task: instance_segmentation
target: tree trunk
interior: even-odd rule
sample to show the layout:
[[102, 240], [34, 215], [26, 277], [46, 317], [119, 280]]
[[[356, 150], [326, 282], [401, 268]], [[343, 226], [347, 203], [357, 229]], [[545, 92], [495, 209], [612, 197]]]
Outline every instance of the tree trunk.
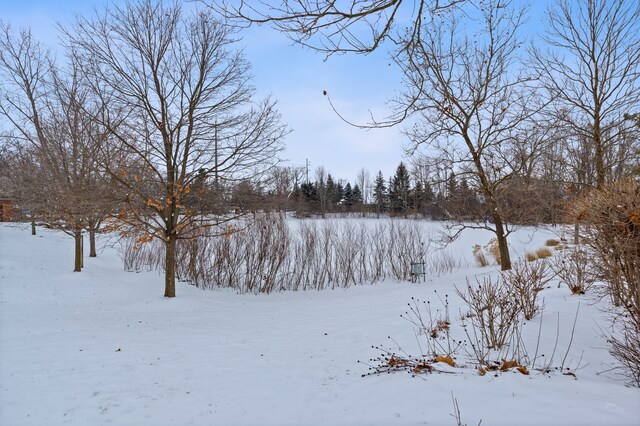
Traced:
[[75, 249], [75, 255], [74, 272], [81, 272], [82, 268], [82, 254], [83, 256], [82, 247], [82, 231], [77, 229], [74, 233]]
[[500, 263], [502, 271], [510, 270], [512, 266], [511, 263], [507, 240], [502, 219], [499, 214], [494, 214], [494, 221], [496, 237], [498, 242], [498, 246], [500, 255]]
[[574, 226], [574, 245], [578, 245], [579, 243], [579, 239], [580, 227], [579, 222], [576, 222]]
[[89, 227], [89, 236], [90, 248], [90, 252], [89, 256], [92, 257], [97, 257], [96, 250], [96, 226], [92, 223]]
[[491, 185], [484, 170], [481, 158], [465, 130], [464, 135], [465, 142], [472, 156], [484, 195], [486, 201], [491, 210], [495, 228], [495, 232], [498, 243], [500, 257], [501, 271], [511, 270], [511, 261], [502, 217], [499, 210], [497, 201], [494, 190]]
[[31, 235], [36, 235], [36, 225], [35, 218], [32, 217], [31, 222]]
[[594, 118], [593, 129], [593, 138], [595, 150], [596, 173], [597, 183], [597, 189], [602, 190], [605, 184], [604, 157], [604, 151], [602, 143], [602, 137], [600, 125], [600, 109], [599, 105], [596, 100], [596, 113]]
[[165, 292], [164, 297], [175, 297], [175, 273], [176, 259], [175, 255], [176, 245], [176, 236], [169, 236], [168, 241], [165, 242], [165, 249], [166, 253], [165, 264]]

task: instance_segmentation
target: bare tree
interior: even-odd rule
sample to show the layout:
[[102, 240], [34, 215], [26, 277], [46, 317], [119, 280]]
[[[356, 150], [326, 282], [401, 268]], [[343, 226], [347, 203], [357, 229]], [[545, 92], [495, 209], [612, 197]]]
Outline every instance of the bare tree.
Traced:
[[37, 235], [36, 217], [45, 217], [44, 211], [47, 193], [42, 183], [47, 181], [35, 160], [34, 149], [14, 136], [6, 135], [2, 141], [2, 163], [0, 167], [0, 178], [3, 182], [2, 186], [4, 194], [8, 195], [17, 201], [19, 209], [22, 213], [31, 223], [31, 235]]
[[105, 113], [93, 117], [99, 124], [106, 127], [118, 148], [131, 163], [124, 167], [119, 160], [105, 163], [110, 176], [127, 192], [126, 200], [127, 208], [120, 212], [119, 221], [140, 236], [140, 241], [159, 239], [165, 243], [165, 297], [175, 297], [176, 240], [195, 237], [201, 227], [221, 226], [234, 218], [230, 215], [205, 216], [186, 206], [185, 201], [199, 195], [190, 193], [192, 186], [204, 180], [212, 180], [217, 192], [242, 180], [254, 178], [275, 164], [283, 136], [287, 133], [273, 102], [267, 99], [257, 104], [252, 101], [253, 89], [249, 84], [249, 66], [241, 54], [232, 50], [234, 40], [228, 28], [214, 19], [212, 15], [198, 11], [184, 15], [179, 2], [169, 4], [142, 0], [107, 9], [92, 19], [79, 18], [73, 27], [65, 31], [69, 44], [81, 60], [84, 74], [102, 101]]
[[294, 192], [299, 188], [304, 176], [304, 168], [297, 166], [277, 166], [271, 170], [267, 179], [268, 187], [276, 204], [273, 209], [286, 212], [290, 206], [289, 201]]
[[[83, 265], [82, 238], [83, 230], [90, 228], [93, 232], [109, 209], [104, 204], [102, 180], [99, 174], [95, 155], [105, 136], [104, 130], [95, 126], [84, 110], [90, 109], [89, 92], [81, 86], [75, 61], [71, 57], [67, 69], [61, 70], [55, 66], [39, 43], [32, 39], [30, 31], [24, 30], [15, 35], [8, 25], [2, 24], [0, 70], [9, 82], [4, 88], [0, 102], [0, 112], [12, 125], [17, 135], [18, 154], [15, 158], [14, 166], [24, 169], [16, 174], [20, 186], [18, 192], [20, 200], [50, 226], [61, 229], [75, 238], [75, 262], [74, 271], [80, 272]], [[95, 241], [92, 237], [91, 254], [95, 256]]]
[[217, 12], [241, 25], [270, 23], [297, 43], [327, 54], [350, 52], [364, 54], [370, 53], [388, 41], [399, 43], [396, 32], [404, 33], [406, 28], [410, 28], [412, 42], [419, 42], [423, 34], [422, 30], [430, 24], [430, 18], [439, 13], [454, 10], [471, 0], [350, 0], [342, 2], [331, 0], [285, 0], [280, 2], [232, 0], [201, 0]]
[[[371, 192], [371, 180], [369, 171], [363, 166], [358, 172], [356, 178], [356, 182], [359, 186], [362, 193], [362, 202], [365, 207], [369, 202], [369, 195]], [[364, 208], [363, 210], [363, 216], [364, 214]]]
[[594, 169], [592, 175], [585, 167], [579, 167], [582, 183], [602, 187], [608, 181], [619, 179], [623, 166], [633, 161], [633, 155], [637, 155], [637, 149], [629, 147], [637, 138], [637, 134], [631, 135], [632, 122], [624, 118], [636, 112], [640, 101], [640, 7], [637, 1], [578, 0], [559, 0], [556, 6], [548, 10], [548, 30], [543, 38], [547, 49], [533, 49], [533, 63], [541, 78], [541, 83], [550, 101], [550, 112], [566, 129], [570, 137], [587, 148], [585, 163], [593, 163]]
[[405, 73], [408, 90], [398, 102], [401, 115], [407, 111], [420, 119], [406, 131], [412, 143], [408, 147], [410, 154], [419, 149], [438, 152], [439, 158], [460, 174], [466, 175], [482, 196], [487, 207], [487, 222], [473, 225], [494, 232], [499, 245], [502, 270], [511, 268], [507, 237], [511, 231], [508, 222], [508, 210], [502, 196], [506, 183], [522, 171], [523, 162], [514, 155], [514, 146], [522, 142], [517, 132], [533, 113], [531, 92], [526, 85], [531, 78], [518, 69], [522, 42], [517, 34], [525, 11], [513, 8], [509, 1], [486, 1], [481, 10], [481, 17], [472, 25], [478, 30], [463, 35], [460, 30], [462, 24], [472, 26], [464, 13], [456, 13], [442, 17], [437, 25], [424, 32], [419, 43], [408, 43], [408, 48], [399, 52], [395, 60]]

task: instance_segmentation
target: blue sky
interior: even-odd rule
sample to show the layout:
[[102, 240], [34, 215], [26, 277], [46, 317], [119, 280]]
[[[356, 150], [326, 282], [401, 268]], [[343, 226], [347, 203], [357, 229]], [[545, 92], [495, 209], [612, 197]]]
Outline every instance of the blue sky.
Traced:
[[[358, 123], [366, 123], [369, 118], [369, 110], [382, 119], [388, 112], [387, 100], [393, 98], [401, 88], [401, 75], [382, 50], [367, 56], [353, 55], [334, 56], [325, 61], [324, 56], [291, 43], [286, 37], [271, 28], [263, 26], [248, 29], [241, 34], [243, 39], [240, 43], [253, 67], [254, 83], [260, 96], [271, 95], [278, 100], [283, 119], [294, 130], [286, 139], [286, 150], [282, 155], [290, 164], [303, 166], [308, 158], [312, 170], [321, 165], [333, 175], [353, 182], [358, 170], [363, 167], [369, 169], [372, 179], [380, 169], [387, 178], [392, 174], [400, 160], [407, 161], [402, 150], [404, 139], [399, 128], [364, 130], [352, 127], [340, 120], [331, 109], [326, 97], [322, 95], [323, 90], [328, 91], [334, 104], [346, 118]], [[2, 0], [2, 18], [16, 27], [29, 26], [37, 38], [55, 50], [58, 46], [55, 23], [68, 24], [73, 22], [75, 13], [89, 16], [94, 8], [101, 8], [108, 2], [104, 0]], [[527, 30], [533, 35], [541, 28], [542, 13], [549, 0], [533, 1]]]

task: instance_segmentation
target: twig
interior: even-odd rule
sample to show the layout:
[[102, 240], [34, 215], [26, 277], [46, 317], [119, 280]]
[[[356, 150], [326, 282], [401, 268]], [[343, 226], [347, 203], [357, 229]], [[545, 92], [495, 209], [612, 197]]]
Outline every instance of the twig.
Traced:
[[573, 342], [575, 329], [577, 321], [577, 319], [579, 311], [580, 303], [578, 303], [571, 333], [570, 341], [565, 354], [563, 358], [563, 360], [561, 364], [561, 372], [564, 371], [564, 365], [569, 352]]

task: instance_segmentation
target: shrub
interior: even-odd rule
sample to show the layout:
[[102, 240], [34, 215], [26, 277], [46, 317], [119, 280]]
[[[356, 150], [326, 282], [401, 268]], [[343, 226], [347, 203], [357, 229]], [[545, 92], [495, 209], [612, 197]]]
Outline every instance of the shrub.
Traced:
[[490, 277], [485, 277], [481, 282], [477, 279], [473, 287], [467, 280], [467, 288], [463, 291], [456, 288], [457, 294], [463, 299], [470, 311], [471, 321], [479, 331], [486, 347], [490, 349], [500, 349], [505, 345], [517, 322], [518, 315], [522, 312], [522, 306], [517, 300], [514, 291], [501, 283], [499, 278], [494, 280]]
[[594, 190], [578, 201], [571, 212], [574, 219], [584, 224], [583, 240], [593, 252], [593, 265], [598, 277], [606, 283], [608, 294], [616, 308], [613, 315], [624, 318], [625, 330], [621, 339], [612, 339], [611, 353], [626, 367], [629, 375], [635, 381], [635, 385], [640, 385], [640, 364], [638, 360], [638, 340], [640, 325], [640, 183], [633, 179], [615, 183], [598, 190]]
[[513, 290], [516, 302], [520, 304], [525, 319], [530, 320], [540, 311], [540, 307], [537, 302], [537, 297], [539, 292], [544, 289], [547, 284], [552, 278], [547, 261], [545, 259], [535, 262], [514, 262], [511, 270], [503, 272], [503, 284]]
[[626, 371], [632, 385], [640, 388], [640, 329], [637, 324], [634, 324], [629, 320], [623, 322], [622, 330], [619, 337], [612, 337], [607, 341], [611, 344], [610, 352], [621, 364]]
[[[282, 216], [277, 214], [265, 214], [236, 221], [228, 227], [216, 230], [203, 230], [191, 239], [178, 241], [176, 253], [177, 262], [176, 273], [178, 279], [202, 288], [228, 287], [240, 292], [263, 293], [284, 290], [301, 290], [343, 287], [391, 279], [400, 281], [410, 279], [410, 262], [425, 258], [430, 273], [439, 274], [449, 272], [460, 264], [459, 259], [449, 255], [428, 256], [429, 238], [421, 233], [420, 225], [414, 221], [392, 220], [370, 227], [349, 221], [302, 221], [294, 227], [289, 227]], [[154, 269], [160, 270], [164, 267], [163, 244], [157, 241], [149, 241], [137, 247], [133, 239], [125, 238], [120, 243], [126, 270]]]
[[551, 264], [551, 268], [560, 281], [568, 287], [573, 294], [584, 294], [594, 286], [595, 282], [595, 277], [588, 252], [586, 247], [580, 246], [575, 246], [568, 250], [564, 250]]
[[584, 224], [583, 242], [590, 247], [593, 253], [593, 264], [599, 277], [605, 282], [614, 305], [620, 307], [640, 323], [640, 184], [632, 179], [606, 187], [599, 191], [593, 191], [575, 205], [574, 216]]
[[438, 358], [447, 358], [452, 360], [456, 358], [456, 354], [462, 343], [452, 338], [450, 329], [451, 325], [451, 320], [449, 314], [449, 306], [448, 297], [446, 294], [444, 300], [440, 298], [441, 307], [434, 307], [430, 301], [423, 301], [412, 298], [410, 303], [408, 303], [409, 309], [401, 316], [413, 325], [417, 335], [423, 337], [424, 346], [421, 345], [422, 351], [422, 358], [427, 357], [439, 363]]
[[451, 272], [463, 266], [463, 262], [460, 256], [456, 256], [448, 251], [441, 250], [443, 251], [437, 251], [429, 255], [426, 259], [426, 268], [435, 276], [440, 276]]
[[526, 253], [525, 257], [528, 262], [532, 262], [538, 259], [538, 258], [535, 253]]

